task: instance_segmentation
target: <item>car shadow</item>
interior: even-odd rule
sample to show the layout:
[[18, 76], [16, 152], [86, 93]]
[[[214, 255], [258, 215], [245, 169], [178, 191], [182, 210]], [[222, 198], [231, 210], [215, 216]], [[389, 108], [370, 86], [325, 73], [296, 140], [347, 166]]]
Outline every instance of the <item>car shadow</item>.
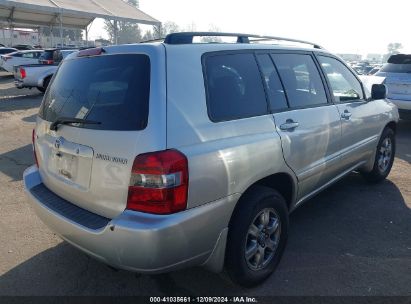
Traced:
[[8, 90], [0, 91], [0, 112], [9, 112], [21, 110], [26, 110], [35, 108], [39, 108], [42, 101], [42, 94], [22, 95], [6, 96], [8, 95], [4, 92]]
[[12, 80], [14, 77], [15, 76], [11, 73], [0, 71], [1, 75], [0, 76], [0, 84], [4, 83], [8, 83], [8, 82], [12, 81]]
[[0, 154], [0, 172], [10, 177], [14, 181], [21, 181], [23, 177], [23, 173], [25, 169], [34, 164], [34, 160], [32, 146], [30, 144], [19, 148], [2, 154]]
[[274, 295], [400, 295], [409, 294], [409, 267], [411, 252], [409, 233], [411, 229], [411, 211], [405, 202], [400, 190], [389, 180], [377, 185], [367, 184], [358, 174], [354, 173], [305, 204], [291, 215], [288, 245], [277, 270], [265, 283], [254, 289], [243, 289], [231, 283], [225, 275], [214, 274], [200, 268], [192, 268], [171, 273], [152, 276], [144, 275], [138, 276], [130, 272], [113, 270], [82, 253], [65, 242], [59, 244], [36, 255], [10, 270], [0, 277], [0, 295], [109, 295], [113, 296], [126, 295], [220, 295], [253, 296]]
[[406, 161], [411, 164], [411, 121], [401, 120], [400, 120], [397, 127], [397, 144], [396, 157], [400, 158], [405, 161]]
[[35, 123], [37, 118], [38, 114], [33, 114], [33, 115], [26, 117], [25, 116], [22, 120], [25, 122], [31, 123]]

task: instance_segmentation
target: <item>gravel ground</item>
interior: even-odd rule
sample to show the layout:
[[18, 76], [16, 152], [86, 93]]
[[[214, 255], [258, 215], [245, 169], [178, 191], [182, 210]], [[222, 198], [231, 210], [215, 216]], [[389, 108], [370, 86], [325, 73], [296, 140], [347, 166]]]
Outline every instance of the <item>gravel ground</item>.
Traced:
[[262, 286], [249, 290], [242, 289], [230, 283], [225, 276], [210, 273], [200, 268], [194, 268], [163, 275], [149, 276], [138, 276], [129, 272], [113, 270], [95, 261], [58, 238], [37, 218], [27, 202], [22, 186], [22, 173], [33, 161], [31, 146], [31, 132], [42, 96], [35, 90], [14, 90], [11, 77], [0, 72], [0, 273], [0, 295], [150, 295], [246, 295], [250, 296], [277, 295], [301, 295], [305, 296], [320, 295], [344, 296], [361, 295], [411, 295], [411, 122], [401, 122], [398, 127], [398, 146], [397, 157], [391, 174], [387, 180], [379, 185], [369, 185], [355, 172], [307, 203], [292, 214], [289, 240], [286, 251], [277, 271]]

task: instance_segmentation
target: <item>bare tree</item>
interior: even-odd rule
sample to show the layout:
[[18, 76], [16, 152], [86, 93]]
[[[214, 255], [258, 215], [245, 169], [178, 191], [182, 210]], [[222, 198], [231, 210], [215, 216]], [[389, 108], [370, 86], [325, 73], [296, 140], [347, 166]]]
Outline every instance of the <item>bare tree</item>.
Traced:
[[388, 53], [390, 55], [399, 54], [400, 52], [399, 50], [403, 48], [402, 44], [400, 43], [389, 43], [387, 47]]
[[[154, 29], [152, 33], [151, 31], [147, 31], [146, 33], [149, 37], [151, 32], [152, 39], [158, 39], [163, 38], [169, 34], [181, 31], [180, 27], [174, 22], [170, 21], [167, 21], [160, 26], [162, 27], [154, 27]], [[144, 39], [147, 40], [151, 40], [149, 39]]]
[[[202, 37], [201, 40], [204, 43], [221, 42], [222, 42], [222, 39], [220, 37], [216, 36], [204, 36], [206, 37]], [[210, 24], [209, 27], [208, 32], [221, 32], [221, 31], [219, 27], [213, 24]]]
[[[125, 22], [121, 21], [117, 23], [118, 30], [117, 34], [118, 36], [117, 43], [119, 44], [132, 43], [141, 42], [142, 38], [141, 30], [137, 23], [129, 22]], [[105, 24], [105, 29], [108, 33], [111, 41], [115, 44], [115, 22], [106, 19]], [[138, 8], [139, 6], [139, 0], [126, 0], [127, 3]]]

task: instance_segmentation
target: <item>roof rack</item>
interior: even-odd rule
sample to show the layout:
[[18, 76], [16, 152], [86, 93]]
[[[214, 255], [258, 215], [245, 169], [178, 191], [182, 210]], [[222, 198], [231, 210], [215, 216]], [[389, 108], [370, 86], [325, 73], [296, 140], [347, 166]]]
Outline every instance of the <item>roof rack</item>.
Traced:
[[237, 37], [237, 43], [248, 43], [264, 41], [268, 41], [272, 40], [279, 41], [291, 42], [304, 44], [311, 45], [315, 48], [320, 49], [324, 49], [319, 45], [311, 42], [300, 40], [280, 37], [272, 36], [265, 36], [250, 34], [233, 33], [215, 32], [181, 32], [177, 33], [168, 34], [164, 39], [164, 43], [169, 44], [175, 45], [180, 44], [192, 44], [194, 37]]

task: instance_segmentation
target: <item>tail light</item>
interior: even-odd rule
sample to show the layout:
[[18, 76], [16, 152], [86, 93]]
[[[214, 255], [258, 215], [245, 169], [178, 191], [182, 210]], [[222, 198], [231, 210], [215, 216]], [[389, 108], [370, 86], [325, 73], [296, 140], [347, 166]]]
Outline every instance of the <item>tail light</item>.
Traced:
[[106, 51], [102, 48], [92, 48], [88, 49], [82, 50], [78, 52], [77, 57], [95, 56], [101, 55], [101, 54], [105, 52]]
[[187, 205], [188, 187], [188, 161], [184, 154], [176, 150], [165, 150], [165, 151], [143, 154], [136, 157], [133, 164], [132, 173], [128, 194], [127, 209], [137, 211], [156, 214], [169, 214], [178, 212], [186, 209]]
[[50, 65], [54, 64], [54, 60], [39, 60], [40, 65], [41, 64]]
[[20, 68], [20, 75], [21, 79], [25, 79], [27, 75], [25, 69], [24, 68]]
[[36, 138], [36, 134], [35, 129], [33, 129], [32, 134], [32, 138], [33, 152], [35, 160], [37, 167], [39, 167], [38, 159], [36, 153], [35, 144]]

